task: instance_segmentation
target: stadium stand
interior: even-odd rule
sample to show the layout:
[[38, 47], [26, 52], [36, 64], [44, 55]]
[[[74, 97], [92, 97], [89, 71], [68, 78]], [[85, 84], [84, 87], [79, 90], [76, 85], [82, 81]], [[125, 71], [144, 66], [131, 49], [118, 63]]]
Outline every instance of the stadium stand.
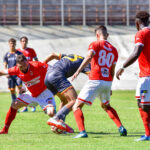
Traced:
[[[106, 0], [107, 2], [108, 26], [109, 25], [126, 25], [127, 17], [127, 8], [126, 1], [124, 0]], [[43, 25], [61, 25], [61, 0], [42, 0], [42, 17]], [[82, 0], [64, 0], [64, 19], [65, 25], [82, 25], [83, 19], [83, 7]], [[90, 1], [91, 0], [85, 0], [86, 18], [86, 23], [87, 25], [91, 25], [104, 24], [105, 16], [105, 0], [101, 1], [94, 0]], [[40, 23], [40, 0], [32, 0], [30, 1], [21, 1], [21, 24], [24, 25], [39, 25]], [[0, 3], [0, 7], [2, 8], [0, 11], [0, 25], [18, 25], [18, 21], [19, 9], [18, 0], [1, 0]], [[149, 5], [148, 1], [140, 0], [136, 0], [138, 1], [129, 1], [129, 17], [130, 25], [134, 25], [134, 15], [137, 11], [142, 10], [149, 10]]]

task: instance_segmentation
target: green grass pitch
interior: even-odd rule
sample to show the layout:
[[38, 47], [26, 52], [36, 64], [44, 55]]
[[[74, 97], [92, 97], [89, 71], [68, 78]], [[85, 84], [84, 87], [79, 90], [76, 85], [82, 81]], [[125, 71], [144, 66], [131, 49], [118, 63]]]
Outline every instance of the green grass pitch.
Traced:
[[[111, 98], [111, 104], [117, 111], [123, 124], [128, 131], [128, 137], [120, 137], [117, 128], [111, 119], [107, 115], [100, 107], [99, 99], [96, 99], [92, 106], [84, 106], [83, 110], [85, 117], [85, 122], [87, 133], [88, 131], [89, 138], [83, 139], [73, 139], [72, 137], [76, 135], [78, 131], [72, 111], [69, 115], [66, 120], [69, 125], [75, 129], [75, 133], [66, 135], [57, 135], [51, 132], [50, 127], [45, 123], [49, 117], [43, 113], [39, 105], [36, 112], [31, 112], [29, 107], [29, 112], [23, 113], [18, 113], [15, 119], [10, 128], [8, 135], [0, 135], [0, 150], [150, 150], [149, 142], [136, 142], [133, 140], [138, 138], [144, 134], [144, 129], [138, 110], [135, 98], [134, 99], [135, 91], [113, 91], [113, 94]], [[0, 128], [2, 128], [4, 123], [6, 113], [9, 107], [11, 101], [9, 93], [0, 93]], [[56, 97], [57, 105], [58, 106], [60, 100]]]

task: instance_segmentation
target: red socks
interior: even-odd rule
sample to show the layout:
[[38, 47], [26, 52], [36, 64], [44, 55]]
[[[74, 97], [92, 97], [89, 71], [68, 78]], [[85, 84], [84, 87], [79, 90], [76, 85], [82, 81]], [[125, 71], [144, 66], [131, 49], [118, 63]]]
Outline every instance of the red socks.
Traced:
[[146, 136], [150, 136], [150, 128], [149, 124], [150, 122], [149, 121], [150, 117], [149, 119], [150, 115], [148, 112], [143, 111], [142, 107], [141, 109], [140, 107], [139, 110], [141, 117], [142, 118], [145, 130], [145, 132]]
[[16, 115], [17, 111], [17, 109], [12, 109], [14, 108], [10, 107], [6, 115], [4, 128], [3, 129], [2, 128], [3, 132], [8, 133], [9, 125], [10, 127], [11, 123], [14, 119]]
[[84, 117], [81, 109], [77, 109], [74, 113], [75, 118], [78, 128], [80, 132], [84, 130], [85, 130], [84, 123]]
[[118, 128], [122, 125], [118, 115], [114, 108], [110, 107], [106, 110], [106, 111], [111, 119], [112, 119], [117, 126]]

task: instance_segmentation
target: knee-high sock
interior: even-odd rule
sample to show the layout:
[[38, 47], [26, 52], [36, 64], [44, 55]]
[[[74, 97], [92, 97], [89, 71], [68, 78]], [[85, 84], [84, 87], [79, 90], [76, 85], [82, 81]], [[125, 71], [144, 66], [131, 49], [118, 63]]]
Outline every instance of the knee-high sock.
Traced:
[[63, 120], [64, 122], [66, 117], [66, 116], [70, 111], [65, 105], [63, 108], [58, 111], [54, 117], [54, 118]]
[[149, 119], [150, 114], [147, 112], [146, 112], [141, 108], [139, 108], [139, 110], [143, 123], [145, 130], [145, 134], [146, 136], [150, 136], [150, 132]]
[[118, 115], [115, 109], [111, 107], [109, 107], [106, 111], [109, 116], [114, 122], [118, 128], [122, 125], [122, 124]]
[[84, 117], [83, 113], [81, 109], [77, 109], [74, 113], [74, 115], [78, 128], [80, 132], [84, 130], [85, 130], [84, 121]]
[[16, 115], [17, 111], [17, 109], [12, 109], [14, 108], [10, 107], [6, 115], [4, 128], [2, 129], [6, 132], [8, 132], [9, 127], [14, 119]]

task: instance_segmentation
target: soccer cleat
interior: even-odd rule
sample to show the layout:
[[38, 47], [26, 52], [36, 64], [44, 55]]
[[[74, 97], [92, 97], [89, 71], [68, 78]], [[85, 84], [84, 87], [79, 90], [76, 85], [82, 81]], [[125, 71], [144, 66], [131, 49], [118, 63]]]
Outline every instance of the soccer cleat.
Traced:
[[68, 133], [74, 133], [74, 130], [66, 124], [65, 123], [66, 127], [66, 130], [64, 130]]
[[122, 126], [120, 126], [118, 130], [120, 134], [120, 136], [127, 136], [127, 130]]
[[57, 120], [53, 118], [50, 118], [47, 122], [48, 125], [57, 127], [59, 129], [65, 131], [69, 133], [74, 133], [74, 130], [66, 124], [61, 120]]
[[79, 133], [79, 134], [72, 138], [87, 138], [88, 136], [85, 130]]
[[28, 112], [28, 108], [26, 107], [24, 107], [23, 110], [19, 111], [22, 112]]
[[137, 141], [149, 141], [150, 140], [150, 136], [143, 135], [142, 137], [141, 135], [141, 138], [134, 140]]
[[31, 111], [34, 112], [36, 111], [36, 107], [31, 107]]

